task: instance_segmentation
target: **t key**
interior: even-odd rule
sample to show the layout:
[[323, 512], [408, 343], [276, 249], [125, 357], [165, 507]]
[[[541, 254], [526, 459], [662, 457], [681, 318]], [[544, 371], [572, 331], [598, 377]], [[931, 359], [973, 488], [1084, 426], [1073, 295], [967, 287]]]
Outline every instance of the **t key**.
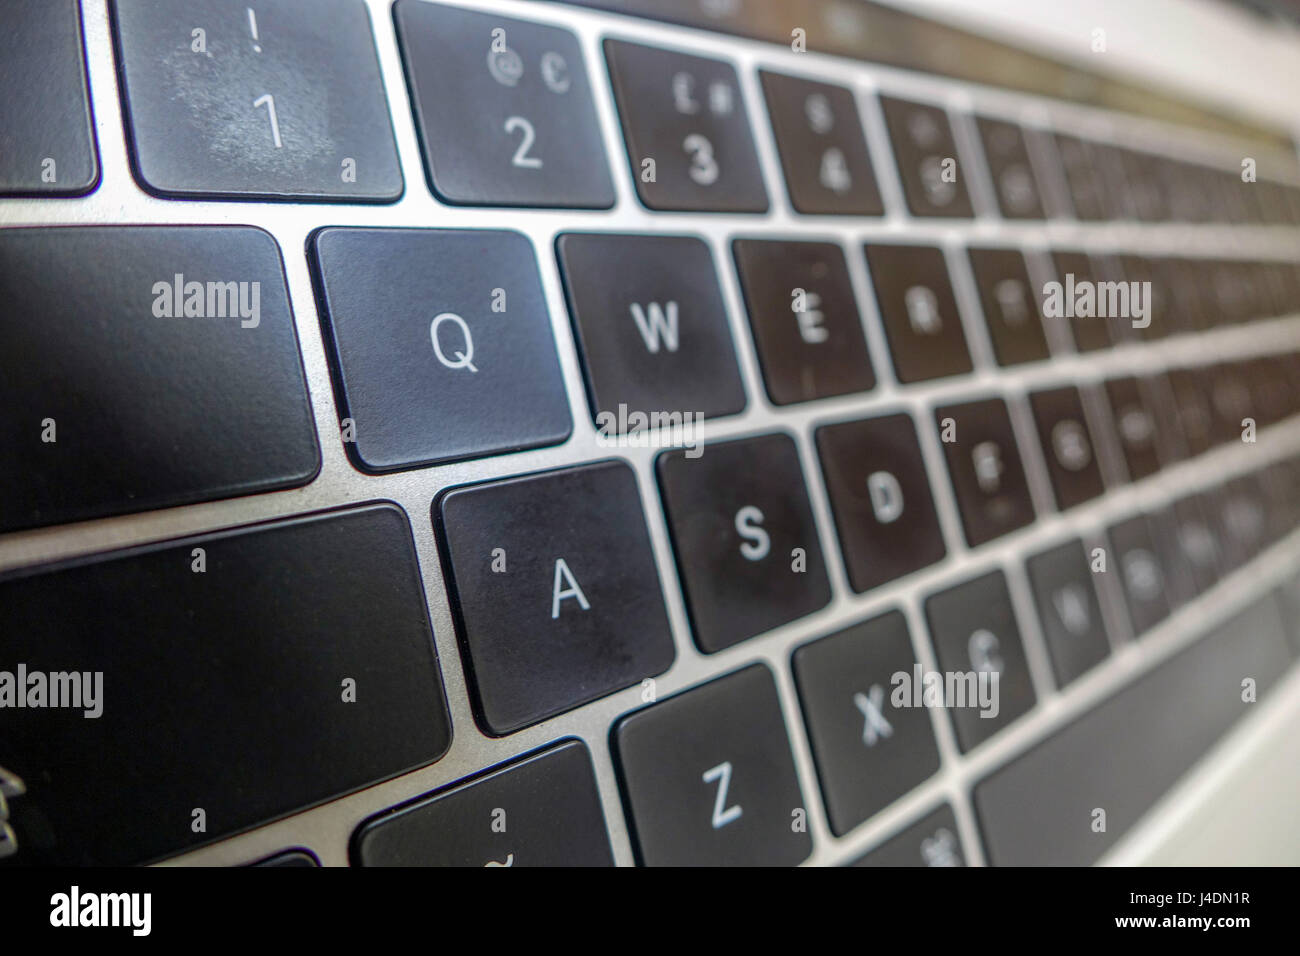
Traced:
[[683, 211], [766, 212], [768, 200], [735, 70], [729, 63], [615, 40], [606, 40], [604, 45], [634, 181], [641, 201], [650, 209]]
[[163, 195], [390, 202], [401, 196], [403, 184], [366, 6], [361, 0], [211, 0], [199, 6], [184, 0], [114, 0], [114, 22], [124, 93], [124, 107], [136, 174], [146, 188]]

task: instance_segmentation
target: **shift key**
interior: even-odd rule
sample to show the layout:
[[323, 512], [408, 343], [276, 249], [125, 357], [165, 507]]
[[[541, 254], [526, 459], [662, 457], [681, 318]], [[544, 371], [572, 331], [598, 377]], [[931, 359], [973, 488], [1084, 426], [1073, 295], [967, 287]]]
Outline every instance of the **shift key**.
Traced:
[[0, 761], [26, 788], [8, 800], [15, 850], [5, 863], [43, 865], [127, 865], [147, 863], [243, 830], [437, 760], [450, 744], [450, 726], [409, 524], [403, 511], [387, 503], [136, 548], [0, 577]]

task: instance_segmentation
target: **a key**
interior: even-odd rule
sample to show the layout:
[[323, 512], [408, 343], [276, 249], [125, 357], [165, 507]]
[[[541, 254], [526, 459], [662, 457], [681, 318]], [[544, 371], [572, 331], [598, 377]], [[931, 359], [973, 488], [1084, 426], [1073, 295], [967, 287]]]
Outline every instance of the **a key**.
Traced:
[[1250, 676], [1266, 691], [1290, 663], [1278, 611], [1270, 595], [1260, 601], [1045, 740], [976, 784], [973, 795], [988, 857], [994, 865], [1087, 865], [1096, 861], [1240, 717], [1255, 705], [1242, 702], [1241, 680]]
[[1110, 407], [1115, 430], [1130, 479], [1136, 481], [1153, 474], [1161, 468], [1161, 461], [1157, 441], [1157, 424], [1146, 401], [1140, 381], [1132, 376], [1108, 380], [1103, 388]]
[[0, 531], [9, 531], [305, 485], [319, 470], [319, 454], [279, 252], [269, 234], [251, 227], [29, 227], [0, 230], [0, 351], [5, 357], [5, 375], [0, 381], [0, 439], [7, 451], [0, 459]]
[[352, 841], [352, 860], [359, 866], [450, 867], [613, 866], [613, 859], [590, 756], [585, 743], [569, 740], [468, 781], [386, 812], [360, 825]]
[[621, 719], [612, 730], [611, 743], [619, 770], [638, 863], [653, 866], [790, 866], [802, 862], [813, 849], [807, 828], [796, 825], [807, 810], [797, 779], [772, 672], [765, 665], [754, 665], [663, 700]]
[[792, 206], [802, 214], [877, 216], [885, 212], [851, 89], [763, 70], [759, 73]]
[[[796, 648], [791, 661], [832, 831], [842, 836], [939, 770], [939, 758], [930, 717], [923, 703], [923, 686], [903, 614], [894, 611]], [[899, 673], [907, 677], [909, 692], [902, 707], [895, 704]]]
[[[1032, 708], [1036, 699], [1003, 572], [996, 570], [927, 597], [924, 604], [927, 623], [945, 687], [944, 699], [962, 752], [967, 752]], [[946, 683], [949, 674], [955, 678], [950, 696]]]
[[606, 38], [604, 47], [634, 182], [641, 201], [652, 210], [765, 213], [768, 200], [736, 71], [730, 63]]
[[896, 376], [903, 384], [971, 372], [972, 364], [943, 253], [939, 248], [870, 244], [864, 247], [878, 306], [888, 341]]
[[603, 463], [455, 488], [441, 495], [433, 509], [448, 569], [453, 608], [466, 658], [476, 715], [487, 733], [504, 735], [664, 672], [674, 659], [673, 643], [634, 473], [622, 462]]
[[842, 249], [834, 243], [823, 243], [738, 239], [733, 241], [733, 251], [768, 395], [774, 404], [783, 405], [869, 390], [877, 384]]
[[1057, 686], [1064, 687], [1107, 657], [1110, 647], [1087, 555], [1081, 542], [1074, 539], [1029, 557], [1026, 562], [1026, 569]]
[[830, 600], [830, 587], [795, 443], [788, 435], [777, 434], [737, 441], [706, 444], [696, 456], [688, 450], [667, 452], [657, 458], [657, 473], [696, 642], [704, 652], [715, 652], [823, 608]]
[[850, 584], [855, 591], [862, 592], [944, 559], [946, 551], [913, 419], [904, 413], [890, 416], [821, 426], [815, 431], [815, 439]]
[[1140, 636], [1169, 615], [1170, 607], [1166, 592], [1168, 572], [1155, 541], [1153, 530], [1146, 515], [1138, 515], [1109, 527], [1107, 532], [1112, 548], [1110, 559], [1121, 583], [1135, 636]]
[[570, 435], [572, 422], [534, 252], [529, 239], [516, 232], [480, 230], [326, 228], [311, 236], [309, 250], [335, 382], [344, 445], [355, 464], [367, 472], [380, 472], [560, 443]]
[[582, 208], [610, 208], [615, 195], [580, 46], [571, 31], [511, 18], [413, 0], [397, 0], [393, 12], [430, 187], [444, 201], [455, 204]]
[[45, 865], [121, 865], [143, 863], [199, 845], [433, 762], [447, 750], [451, 733], [409, 523], [397, 506], [378, 505], [111, 552], [0, 582], [6, 625], [0, 632], [0, 662], [26, 668], [28, 689], [36, 673], [70, 675], [64, 686], [80, 691], [80, 706], [14, 708], [3, 711], [5, 766], [26, 781], [28, 793], [11, 804], [21, 863]]
[[974, 215], [965, 176], [948, 116], [943, 108], [882, 95], [880, 100], [908, 206], [913, 215], [925, 217], [970, 218]]
[[947, 803], [853, 862], [854, 867], [961, 867], [966, 865], [953, 812]]
[[981, 306], [997, 362], [1001, 367], [1048, 359], [1049, 350], [1035, 292], [1028, 274], [1023, 253], [1013, 249], [972, 248], [967, 252], [978, 287]]
[[1016, 123], [980, 116], [975, 119], [1000, 211], [1008, 219], [1044, 219], [1045, 215], [1039, 186], [1033, 169], [1023, 131]]
[[4, 8], [4, 28], [0, 30], [0, 65], [6, 99], [0, 124], [0, 195], [75, 195], [91, 190], [100, 178], [88, 97], [79, 3], [75, 0], [10, 0]]
[[711, 251], [703, 241], [694, 237], [566, 233], [557, 238], [557, 251], [593, 414], [605, 434], [627, 431], [601, 422], [622, 424], [621, 408], [648, 416], [660, 413], [713, 417], [739, 413], [746, 401]]
[[113, 0], [113, 20], [123, 88], [125, 117], [135, 173], [145, 188], [160, 195], [249, 199], [390, 202], [402, 195], [403, 184], [367, 10], [362, 0], [211, 0], [198, 9], [184, 0]]
[[1066, 510], [1101, 494], [1105, 488], [1080, 393], [1077, 387], [1068, 386], [1062, 388], [1031, 392], [1028, 398], [1058, 508]]
[[968, 545], [974, 547], [1033, 522], [1035, 511], [1006, 403], [999, 398], [935, 408], [934, 416]]
[[1076, 347], [1081, 353], [1109, 347], [1114, 341], [1110, 326], [1112, 318], [1100, 314], [1097, 293], [1099, 272], [1090, 257], [1082, 252], [1057, 252], [1052, 255], [1058, 289], [1045, 290], [1040, 303], [1044, 315], [1059, 320], [1063, 317], [1071, 330]]

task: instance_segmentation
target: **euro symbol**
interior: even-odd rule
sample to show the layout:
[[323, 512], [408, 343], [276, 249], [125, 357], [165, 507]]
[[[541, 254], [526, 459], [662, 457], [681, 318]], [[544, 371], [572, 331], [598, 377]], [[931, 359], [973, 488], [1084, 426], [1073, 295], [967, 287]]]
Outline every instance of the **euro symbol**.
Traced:
[[[432, 344], [436, 358], [446, 367], [450, 369], [468, 368], [472, 372], [478, 372], [472, 361], [474, 348], [469, 328], [462, 317], [454, 313], [445, 312], [437, 315], [431, 323], [430, 332]], [[451, 352], [454, 359], [449, 359], [442, 350], [439, 335], [439, 328], [442, 323], [449, 321], [458, 325], [464, 340], [464, 349]]]

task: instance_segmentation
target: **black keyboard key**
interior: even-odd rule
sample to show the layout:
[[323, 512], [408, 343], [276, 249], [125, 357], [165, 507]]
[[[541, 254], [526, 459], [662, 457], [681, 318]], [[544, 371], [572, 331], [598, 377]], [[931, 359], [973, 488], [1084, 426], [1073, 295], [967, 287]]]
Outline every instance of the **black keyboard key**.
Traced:
[[1074, 539], [1028, 558], [1026, 568], [1057, 686], [1063, 688], [1109, 655], [1110, 646], [1087, 555], [1081, 542]]
[[1245, 426], [1244, 419], [1253, 415], [1251, 392], [1240, 367], [1226, 364], [1213, 366], [1208, 370], [1210, 406], [1212, 411], [1211, 436], [1216, 444], [1241, 443]]
[[1174, 369], [1167, 374], [1173, 393], [1178, 431], [1185, 441], [1188, 453], [1193, 456], [1205, 453], [1212, 445], [1211, 431], [1213, 424], [1213, 413], [1210, 405], [1209, 390], [1203, 369]]
[[0, 195], [73, 195], [89, 191], [98, 183], [99, 171], [88, 96], [79, 0], [10, 0], [5, 5], [4, 28], [0, 30], [0, 81], [5, 91], [6, 103], [0, 129]]
[[393, 10], [429, 185], [440, 198], [452, 204], [584, 208], [610, 208], [615, 195], [580, 46], [571, 31], [505, 17], [412, 0], [398, 0]]
[[1157, 441], [1157, 427], [1156, 420], [1145, 398], [1143, 387], [1137, 378], [1127, 377], [1106, 381], [1104, 388], [1130, 480], [1136, 481], [1153, 474], [1161, 468], [1161, 461]]
[[389, 202], [401, 196], [403, 184], [366, 5], [360, 0], [212, 0], [198, 10], [185, 0], [113, 0], [114, 22], [126, 122], [135, 173], [144, 187], [161, 195], [332, 201]]
[[1045, 219], [1045, 214], [1040, 190], [1032, 165], [1023, 131], [1017, 124], [982, 116], [975, 119], [992, 180], [999, 208], [1004, 217], [1010, 219]]
[[1110, 527], [1107, 532], [1112, 546], [1111, 570], [1119, 576], [1135, 635], [1141, 636], [1170, 614], [1169, 600], [1166, 593], [1168, 572], [1156, 543], [1154, 531], [1146, 515], [1138, 515]]
[[453, 609], [466, 659], [476, 716], [488, 734], [504, 735], [664, 672], [674, 659], [674, 647], [634, 474], [623, 462], [603, 463], [452, 489], [435, 502], [434, 513], [447, 561]]
[[745, 408], [746, 400], [711, 252], [702, 240], [692, 237], [569, 233], [557, 237], [557, 251], [593, 414], [601, 425], [601, 414], [618, 419], [620, 406], [649, 415], [658, 412], [676, 412], [714, 417], [738, 413]]
[[1104, 489], [1103, 481], [1080, 393], [1077, 387], [1067, 387], [1029, 393], [1029, 402], [1058, 508], [1066, 510], [1101, 494]]
[[869, 390], [876, 384], [863, 330], [843, 252], [837, 244], [736, 239], [733, 250], [767, 391], [774, 404], [783, 405]]
[[1100, 314], [1097, 295], [1099, 270], [1087, 254], [1076, 252], [1054, 252], [1051, 257], [1056, 273], [1055, 286], [1045, 289], [1041, 303], [1044, 316], [1055, 321], [1067, 320], [1078, 352], [1084, 352], [1102, 349], [1110, 346], [1114, 340], [1111, 327], [1112, 318]]
[[970, 372], [973, 368], [943, 253], [939, 248], [869, 244], [865, 250], [879, 310], [885, 330], [897, 378], [903, 384]]
[[319, 454], [278, 247], [268, 233], [249, 227], [150, 227], [5, 228], [0, 234], [0, 353], [5, 356], [5, 375], [0, 381], [0, 439], [7, 450], [0, 460], [0, 531], [8, 531], [305, 485], [318, 471]]
[[1213, 503], [1211, 510], [1218, 523], [1225, 569], [1235, 569], [1253, 558], [1265, 542], [1265, 523], [1266, 517], [1260, 495], [1253, 483], [1243, 477], [1229, 481], [1208, 496]]
[[850, 584], [855, 591], [862, 592], [941, 560], [947, 554], [913, 420], [906, 413], [891, 416], [822, 426], [815, 431], [817, 448]]
[[691, 866], [786, 866], [798, 864], [810, 854], [813, 845], [806, 827], [806, 807], [798, 782], [772, 673], [766, 666], [755, 665], [674, 696], [623, 718], [614, 727], [611, 741], [621, 776], [638, 862], [644, 865]]
[[962, 867], [966, 865], [953, 812], [949, 805], [946, 804], [852, 863], [854, 867]]
[[1065, 134], [1056, 134], [1055, 141], [1064, 172], [1067, 187], [1075, 217], [1084, 221], [1096, 221], [1114, 218], [1113, 201], [1109, 196], [1100, 176], [1094, 144]]
[[999, 398], [935, 408], [934, 415], [968, 544], [973, 547], [1033, 522], [1035, 511], [1006, 403]]
[[913, 681], [919, 672], [903, 614], [894, 611], [797, 648], [793, 655], [794, 675], [832, 831], [842, 836], [939, 770], [939, 757], [928, 709], [909, 698], [903, 707], [894, 704], [898, 673]]
[[1148, 529], [1157, 552], [1159, 562], [1165, 573], [1165, 597], [1172, 611], [1195, 598], [1198, 592], [1195, 587], [1192, 570], [1187, 566], [1187, 561], [1181, 544], [1177, 519], [1170, 505], [1165, 505], [1148, 513]]
[[535, 255], [529, 239], [516, 232], [478, 230], [328, 228], [315, 233], [308, 243], [347, 451], [357, 467], [373, 473], [560, 443], [570, 435], [572, 423]]
[[[973, 797], [990, 863], [997, 865], [1087, 865], [1093, 863], [1142, 816], [1251, 705], [1242, 701], [1241, 681], [1250, 676], [1263, 691], [1270, 687], [1290, 662], [1277, 610], [1271, 598], [1264, 599], [1112, 696], [1057, 733], [975, 785]], [[1105, 811], [1105, 831], [1094, 830], [1097, 809]]]
[[945, 705], [951, 715], [960, 751], [967, 752], [1032, 708], [1036, 699], [1003, 572], [994, 571], [925, 598], [925, 613], [940, 670], [947, 684], [948, 674], [956, 678], [951, 698], [945, 690]]
[[788, 435], [780, 434], [704, 446], [702, 455], [687, 451], [666, 452], [657, 459], [657, 472], [696, 642], [704, 652], [715, 652], [820, 609], [830, 602], [830, 586], [795, 444]]
[[1016, 249], [971, 248], [968, 255], [978, 288], [980, 301], [996, 360], [1001, 367], [1048, 359], [1049, 348], [1038, 306], [1038, 300], [1028, 274], [1023, 254]]
[[1169, 219], [1168, 203], [1163, 184], [1168, 174], [1163, 161], [1149, 154], [1125, 150], [1118, 150], [1132, 213], [1141, 222], [1158, 222]]
[[111, 553], [8, 577], [0, 585], [6, 625], [0, 632], [0, 660], [38, 671], [94, 675], [97, 718], [84, 719], [84, 709], [36, 708], [5, 710], [5, 766], [26, 781], [27, 793], [11, 805], [20, 847], [14, 861], [43, 865], [119, 865], [143, 863], [228, 835], [435, 761], [447, 750], [451, 733], [410, 529], [404, 513], [390, 504], [312, 516]]
[[247, 865], [252, 867], [291, 868], [319, 868], [321, 864], [316, 856], [308, 850], [299, 849], [297, 850], [287, 850]]
[[759, 73], [792, 206], [802, 214], [877, 216], [885, 211], [871, 163], [854, 95], [848, 88], [765, 71]]
[[650, 209], [683, 211], [766, 212], [768, 200], [736, 72], [731, 63], [606, 38], [604, 46], [633, 178], [641, 201]]
[[363, 823], [353, 838], [352, 859], [360, 866], [437, 867], [613, 866], [613, 859], [589, 752], [583, 742], [570, 740], [489, 772], [476, 779], [394, 809]]
[[893, 147], [908, 207], [914, 216], [928, 217], [971, 218], [974, 213], [949, 119], [943, 108], [911, 101], [882, 96], [880, 100]]
[[1195, 495], [1176, 501], [1172, 507], [1175, 523], [1176, 540], [1183, 564], [1192, 584], [1194, 593], [1201, 593], [1214, 585], [1218, 579], [1219, 547], [1215, 528], [1210, 518], [1205, 514], [1201, 498]]

